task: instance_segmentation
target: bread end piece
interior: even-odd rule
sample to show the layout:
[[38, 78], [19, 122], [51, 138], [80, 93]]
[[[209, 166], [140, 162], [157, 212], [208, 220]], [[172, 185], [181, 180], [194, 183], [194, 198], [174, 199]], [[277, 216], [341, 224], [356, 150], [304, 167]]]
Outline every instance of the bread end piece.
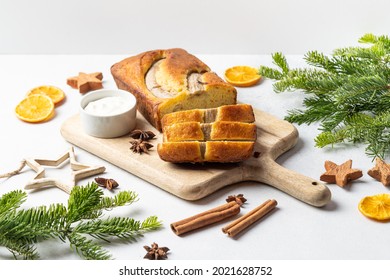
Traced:
[[159, 155], [161, 159], [168, 162], [177, 163], [182, 163], [186, 162], [192, 163], [203, 162], [203, 159], [200, 142], [164, 142], [157, 145], [157, 150]]

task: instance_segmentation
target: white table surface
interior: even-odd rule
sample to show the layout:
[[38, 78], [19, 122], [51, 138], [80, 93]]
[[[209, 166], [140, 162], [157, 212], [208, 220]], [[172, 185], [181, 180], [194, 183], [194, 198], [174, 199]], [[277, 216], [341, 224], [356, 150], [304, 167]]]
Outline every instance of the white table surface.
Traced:
[[[390, 259], [390, 223], [380, 223], [367, 219], [358, 210], [358, 203], [364, 196], [390, 192], [388, 188], [367, 175], [367, 171], [375, 164], [365, 155], [363, 146], [346, 145], [332, 149], [321, 149], [314, 147], [314, 138], [318, 131], [316, 125], [297, 127], [301, 136], [296, 146], [278, 159], [279, 164], [317, 180], [324, 171], [324, 160], [330, 160], [340, 164], [349, 159], [353, 159], [353, 167], [362, 169], [364, 176], [343, 189], [334, 184], [328, 185], [332, 193], [332, 201], [324, 208], [315, 208], [299, 201], [276, 189], [260, 183], [246, 182], [229, 186], [203, 199], [193, 202], [182, 200], [135, 176], [75, 146], [76, 159], [85, 164], [104, 165], [107, 170], [104, 176], [116, 179], [120, 184], [119, 190], [129, 189], [138, 193], [140, 200], [134, 204], [111, 211], [108, 215], [129, 216], [141, 220], [151, 215], [157, 215], [163, 222], [165, 228], [147, 234], [134, 243], [114, 242], [105, 246], [117, 260], [141, 260], [145, 253], [143, 246], [154, 242], [170, 248], [169, 260], [200, 260], [265, 259], [274, 260], [297, 259]], [[17, 168], [21, 160], [26, 157], [55, 159], [70, 148], [70, 144], [60, 135], [60, 126], [68, 118], [77, 113], [81, 94], [66, 84], [66, 79], [80, 72], [104, 72], [104, 88], [117, 88], [110, 73], [110, 65], [126, 57], [117, 55], [86, 55], [30, 56], [16, 55], [12, 56], [2, 55], [0, 61], [1, 93], [0, 132], [0, 174]], [[273, 198], [278, 201], [277, 210], [234, 240], [221, 233], [223, 222], [180, 237], [176, 236], [169, 227], [170, 223], [196, 214], [222, 204], [228, 195], [243, 193], [248, 200], [242, 213], [249, 211], [267, 199]], [[30, 124], [18, 120], [14, 114], [14, 107], [32, 87], [47, 84], [58, 86], [66, 92], [66, 101], [56, 109], [56, 117], [49, 122], [38, 124]], [[300, 107], [303, 93], [273, 93], [271, 80], [265, 80], [258, 85], [248, 88], [238, 88], [238, 100], [281, 118], [286, 115], [287, 110]], [[235, 65], [272, 65], [270, 55], [248, 56], [234, 55], [198, 55], [201, 59], [221, 76], [227, 67]], [[38, 249], [42, 259], [79, 259], [78, 255], [70, 250], [68, 244], [54, 240], [40, 243]], [[24, 206], [47, 205], [51, 203], [66, 203], [68, 195], [55, 187], [40, 191], [30, 192]], [[36, 174], [26, 167], [21, 174], [8, 179], [0, 179], [0, 194], [21, 188]], [[66, 164], [57, 169], [48, 168], [46, 176], [58, 178], [65, 181], [70, 179], [70, 166]], [[291, 66], [305, 66], [301, 56], [287, 56]], [[12, 259], [12, 255], [4, 248], [0, 248], [0, 259]], [[81, 185], [91, 181], [93, 177], [79, 181]]]

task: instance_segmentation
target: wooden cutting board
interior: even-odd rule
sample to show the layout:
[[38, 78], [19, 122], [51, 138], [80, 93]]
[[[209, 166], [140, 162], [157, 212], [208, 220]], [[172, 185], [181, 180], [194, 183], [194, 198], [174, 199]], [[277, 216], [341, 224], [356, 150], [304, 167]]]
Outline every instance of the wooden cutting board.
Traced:
[[64, 122], [61, 128], [61, 133], [67, 141], [121, 168], [183, 199], [190, 200], [196, 200], [204, 197], [225, 186], [244, 181], [258, 181], [272, 186], [302, 201], [314, 206], [321, 207], [330, 202], [331, 194], [328, 188], [320, 182], [285, 168], [275, 162], [275, 159], [295, 145], [298, 139], [298, 131], [293, 125], [286, 121], [277, 118], [267, 113], [254, 109], [258, 131], [258, 138], [254, 151], [259, 153], [259, 157], [253, 157], [241, 163], [228, 164], [218, 163], [207, 163], [202, 165], [188, 164], [174, 164], [165, 162], [160, 159], [156, 150], [157, 143], [161, 142], [162, 134], [157, 131], [138, 113], [137, 120], [137, 128], [145, 130], [152, 130], [158, 137], [150, 142], [154, 145], [148, 154], [135, 154], [130, 149], [129, 136], [111, 139], [102, 139], [93, 137], [84, 133], [81, 126], [79, 115], [75, 115]]

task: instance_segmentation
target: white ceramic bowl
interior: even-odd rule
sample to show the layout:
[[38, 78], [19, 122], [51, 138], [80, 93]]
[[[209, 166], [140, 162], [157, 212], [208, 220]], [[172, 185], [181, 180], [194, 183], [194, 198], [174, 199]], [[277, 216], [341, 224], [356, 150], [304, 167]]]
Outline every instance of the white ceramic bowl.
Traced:
[[[134, 129], [136, 125], [136, 99], [132, 94], [126, 91], [117, 89], [103, 89], [99, 90], [93, 91], [83, 96], [80, 103], [80, 117], [83, 130], [89, 135], [100, 138], [114, 138], [122, 136], [128, 133]], [[104, 109], [102, 113], [102, 106], [94, 111], [86, 111], [86, 106], [90, 103], [107, 97], [116, 97], [120, 98], [120, 103], [121, 110], [107, 114]], [[118, 105], [110, 105], [114, 107]]]

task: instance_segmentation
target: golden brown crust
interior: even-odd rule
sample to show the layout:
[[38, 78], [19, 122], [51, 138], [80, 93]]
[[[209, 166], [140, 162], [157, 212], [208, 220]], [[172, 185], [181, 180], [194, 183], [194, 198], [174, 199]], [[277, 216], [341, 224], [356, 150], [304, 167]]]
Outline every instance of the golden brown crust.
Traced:
[[203, 161], [201, 152], [201, 148], [199, 142], [166, 142], [158, 144], [157, 149], [159, 155], [162, 160], [169, 162], [179, 163], [180, 162], [201, 162]]
[[227, 105], [221, 106], [217, 108], [203, 109], [198, 109], [175, 112], [168, 114], [163, 117], [161, 122], [163, 127], [182, 122], [190, 122], [194, 121], [204, 123], [209, 123], [217, 121], [229, 121], [251, 123], [255, 122], [255, 118], [252, 106], [248, 104], [238, 104], [236, 105]]
[[198, 122], [188, 122], [176, 123], [169, 126], [164, 126], [163, 129], [164, 141], [170, 142], [187, 141], [222, 141], [226, 140], [233, 141], [255, 141], [257, 137], [257, 129], [256, 125], [252, 123], [230, 122], [221, 121], [208, 124], [202, 124]]
[[251, 105], [247, 104], [240, 104], [238, 105], [230, 105], [222, 106], [218, 108], [218, 112], [215, 121], [238, 121], [251, 123], [255, 121], [255, 119], [253, 109]]
[[[250, 157], [254, 147], [254, 142], [242, 142], [220, 141], [212, 141], [202, 142], [194, 141], [192, 142], [166, 142], [158, 144], [157, 150], [161, 159], [168, 162], [177, 163], [184, 163], [186, 162], [191, 163], [214, 162], [227, 163], [236, 162], [240, 162]], [[204, 154], [202, 154], [202, 150], [204, 150]]]
[[206, 141], [206, 147], [204, 157], [204, 161], [211, 162], [239, 162], [247, 159], [251, 156], [254, 146], [254, 142], [241, 142], [219, 141]]
[[235, 122], [218, 121], [211, 124], [211, 129], [209, 137], [209, 140], [239, 140], [255, 141], [257, 137], [257, 128], [255, 124], [251, 123]]
[[[207, 108], [216, 107], [227, 104], [236, 104], [236, 88], [225, 82], [214, 73], [210, 71], [209, 67], [197, 58], [182, 49], [169, 49], [167, 50], [157, 50], [145, 52], [135, 56], [127, 58], [115, 64], [111, 68], [111, 72], [118, 87], [132, 93], [137, 98], [137, 108], [151, 124], [161, 131], [161, 118], [166, 114], [174, 111], [199, 108]], [[148, 73], [153, 68], [152, 80], [155, 86], [148, 85], [145, 80]], [[193, 73], [199, 73], [194, 79], [195, 85], [189, 85], [189, 76]], [[162, 96], [156, 95], [150, 91], [156, 89], [161, 92]]]
[[165, 60], [159, 65], [159, 70], [156, 74], [156, 80], [159, 85], [169, 91], [176, 91], [180, 92], [186, 90], [187, 86], [187, 78], [190, 73], [204, 73], [210, 71], [209, 67], [197, 58], [189, 53], [182, 49], [177, 48], [175, 49], [170, 49], [163, 51]]
[[177, 123], [170, 126], [166, 127], [163, 128], [163, 133], [164, 141], [168, 142], [191, 141], [203, 141], [205, 140], [205, 136], [202, 130], [201, 124], [198, 122], [187, 122], [185, 123]]
[[176, 112], [168, 114], [165, 115], [162, 119], [162, 127], [164, 127], [172, 125], [177, 123], [190, 122], [197, 122], [204, 123], [204, 109], [192, 109], [194, 110], [189, 110]]
[[114, 78], [118, 88], [128, 91], [136, 97], [137, 101], [137, 108], [140, 112], [153, 126], [157, 126], [156, 119], [156, 108], [161, 101], [148, 94], [143, 94], [149, 91], [146, 86], [144, 78], [145, 74], [155, 61], [163, 58], [163, 50], [156, 50], [154, 51], [145, 52], [135, 56], [127, 58], [115, 64], [111, 68], [111, 72]]
[[165, 115], [162, 121], [163, 127], [163, 143], [158, 145], [158, 152], [162, 160], [176, 163], [185, 162], [190, 162], [194, 163], [203, 162], [239, 162], [248, 159], [252, 154], [257, 136], [257, 128], [252, 106], [245, 104], [227, 105], [211, 109], [203, 109], [189, 110], [172, 113]]
[[224, 80], [217, 75], [216, 73], [212, 72], [205, 72], [201, 77], [201, 81], [206, 87], [216, 86], [225, 84]]

